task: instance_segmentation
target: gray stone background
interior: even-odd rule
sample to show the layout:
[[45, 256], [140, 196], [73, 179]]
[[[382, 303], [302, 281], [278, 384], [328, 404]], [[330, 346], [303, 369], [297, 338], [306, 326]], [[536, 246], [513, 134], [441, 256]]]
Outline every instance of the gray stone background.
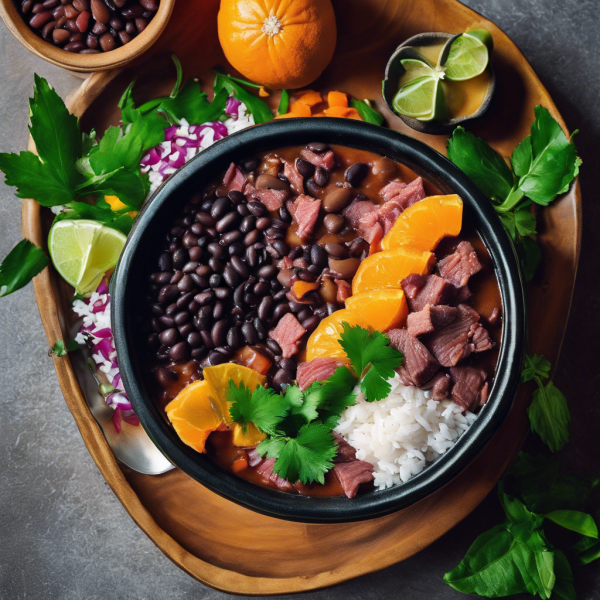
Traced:
[[[62, 398], [31, 286], [0, 302], [0, 599], [85, 600], [224, 598], [228, 596], [201, 585], [171, 563], [135, 525], [103, 479], [87, 451]], [[600, 444], [598, 433], [600, 410], [598, 405], [599, 307], [600, 280], [598, 270], [600, 210], [598, 206], [600, 142], [600, 47], [598, 32], [600, 3], [596, 0], [467, 0], [467, 4], [498, 24], [519, 46], [554, 99], [570, 130], [581, 129], [576, 141], [584, 162], [581, 177], [584, 203], [583, 246], [573, 308], [555, 383], [568, 397], [572, 414], [571, 443], [559, 455], [580, 474], [599, 475]], [[316, 600], [402, 598], [413, 600], [450, 599], [463, 597], [442, 582], [443, 574], [456, 565], [476, 536], [502, 519], [493, 493], [467, 519], [419, 555], [383, 571], [318, 592], [297, 596]], [[35, 57], [22, 47], [0, 23], [0, 149], [5, 152], [25, 149], [27, 142], [27, 101], [32, 89], [34, 71], [46, 77], [63, 97], [81, 83], [76, 77]], [[20, 203], [6, 186], [0, 186], [0, 258], [20, 239]], [[580, 600], [600, 599], [600, 564], [576, 569], [575, 576]]]

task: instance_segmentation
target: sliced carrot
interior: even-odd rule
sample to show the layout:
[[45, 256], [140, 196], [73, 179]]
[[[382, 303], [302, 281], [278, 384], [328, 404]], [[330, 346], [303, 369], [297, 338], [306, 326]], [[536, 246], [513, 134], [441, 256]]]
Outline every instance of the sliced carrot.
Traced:
[[359, 120], [363, 121], [357, 109], [350, 107], [348, 110], [347, 118], [358, 120]]
[[270, 95], [270, 93], [266, 90], [264, 86], [261, 86], [259, 89], [259, 96], [262, 97], [269, 97]]
[[312, 282], [298, 281], [293, 284], [292, 289], [295, 295], [299, 298], [301, 298], [309, 292], [318, 288], [319, 284], [316, 282]]
[[348, 108], [348, 101], [347, 94], [337, 91], [330, 91], [327, 98], [329, 107], [341, 107]]
[[275, 119], [280, 119], [295, 118], [299, 116], [300, 115], [296, 114], [290, 112], [280, 115], [276, 116]]
[[318, 112], [320, 113], [315, 113], [311, 116], [316, 117], [325, 117], [328, 115], [324, 112]]
[[327, 116], [334, 117], [346, 117], [350, 109], [346, 107], [336, 106], [332, 106], [334, 107], [326, 108], [324, 111]]
[[233, 472], [240, 472], [244, 470], [248, 467], [248, 463], [247, 459], [241, 457], [237, 459], [232, 463], [231, 468]]
[[303, 117], [311, 117], [311, 110], [310, 106], [298, 100], [291, 105], [291, 113], [296, 116]]
[[297, 96], [297, 101], [312, 107], [324, 101], [323, 100], [321, 94], [315, 91], [307, 90], [306, 92], [301, 94]]

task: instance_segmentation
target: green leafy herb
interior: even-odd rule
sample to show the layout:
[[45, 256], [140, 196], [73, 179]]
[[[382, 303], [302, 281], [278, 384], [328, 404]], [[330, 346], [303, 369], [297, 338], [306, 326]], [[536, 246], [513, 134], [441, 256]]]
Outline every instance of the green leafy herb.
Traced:
[[598, 482], [588, 480], [563, 472], [558, 461], [543, 455], [532, 455], [522, 451], [508, 473], [506, 480], [507, 485], [511, 492], [522, 500], [532, 511], [543, 514], [562, 509], [577, 510], [582, 510], [591, 490]]
[[226, 397], [230, 405], [230, 415], [233, 421], [241, 425], [245, 434], [247, 425], [250, 421], [261, 431], [270, 435], [276, 435], [278, 424], [286, 414], [286, 405], [282, 402], [282, 398], [271, 389], [258, 386], [252, 392], [242, 383], [238, 386], [230, 378], [226, 392]]
[[587, 537], [597, 539], [598, 537], [598, 529], [592, 516], [583, 512], [572, 510], [556, 510], [544, 515], [545, 518], [566, 529], [579, 533]]
[[402, 363], [403, 355], [389, 345], [389, 337], [377, 331], [370, 332], [362, 327], [352, 327], [347, 323], [343, 323], [343, 331], [340, 335], [340, 344], [350, 360], [355, 371], [361, 380], [361, 388], [368, 401], [380, 400], [386, 397], [391, 390], [391, 385], [388, 380], [394, 376], [394, 370]]
[[286, 114], [289, 110], [290, 101], [290, 97], [289, 93], [286, 89], [282, 89], [281, 92], [280, 102], [277, 111], [277, 115]]
[[378, 125], [383, 125], [384, 119], [381, 114], [371, 107], [370, 103], [366, 100], [359, 100], [352, 98], [350, 100], [350, 106], [356, 109], [363, 120], [364, 121]]
[[304, 484], [315, 482], [324, 483], [324, 476], [333, 466], [333, 459], [337, 452], [337, 445], [328, 427], [319, 423], [311, 423], [303, 426], [295, 437], [277, 436], [268, 438], [259, 444], [257, 450], [261, 455], [276, 459], [273, 470], [281, 477], [293, 482], [298, 480]]
[[240, 84], [250, 87], [261, 87], [244, 81], [215, 71], [214, 89], [215, 97], [224, 89], [227, 91], [228, 95], [232, 94], [245, 105], [248, 110], [253, 116], [256, 124], [267, 122], [273, 120], [273, 115], [270, 108], [264, 101], [245, 90]]
[[532, 402], [527, 411], [532, 431], [538, 434], [551, 451], [555, 452], [559, 450], [567, 443], [569, 436], [568, 428], [570, 420], [570, 415], [565, 396], [556, 388], [552, 382], [548, 382], [545, 386], [541, 386], [534, 392]]
[[572, 570], [567, 558], [563, 552], [551, 546], [550, 547], [554, 555], [554, 565], [555, 583], [552, 589], [552, 600], [576, 600], [576, 595]]
[[542, 355], [533, 354], [532, 356], [528, 355], [525, 356], [524, 365], [525, 365], [521, 376], [521, 382], [523, 383], [531, 380], [537, 377], [543, 380], [549, 378], [551, 369], [551, 363]]
[[577, 555], [577, 559], [579, 563], [584, 565], [600, 559], [600, 542], [596, 538], [584, 537], [573, 546], [572, 550]]
[[504, 159], [484, 141], [459, 127], [454, 131], [447, 148], [449, 158], [468, 175], [493, 203], [506, 229], [515, 243], [525, 280], [531, 280], [541, 259], [541, 253], [535, 240], [536, 230], [535, 216], [531, 208], [532, 202], [545, 207], [555, 199], [557, 195], [566, 192], [573, 179], [577, 176], [581, 162], [577, 156], [574, 144], [566, 138], [560, 126], [545, 108], [536, 105], [534, 122], [531, 127], [531, 134], [524, 139], [514, 151], [511, 160], [512, 169]]
[[60, 357], [65, 356], [69, 352], [75, 351], [79, 349], [79, 345], [73, 340], [69, 339], [66, 342], [62, 340], [58, 340], [51, 349], [50, 353]]
[[54, 222], [66, 219], [72, 220], [83, 219], [89, 219], [98, 221], [112, 228], [120, 231], [126, 235], [128, 235], [133, 225], [134, 219], [128, 214], [122, 214], [113, 211], [107, 203], [103, 201], [98, 201], [96, 205], [92, 205], [82, 202], [74, 202], [67, 205], [66, 209], [60, 213], [55, 217]]
[[17, 244], [5, 258], [0, 265], [0, 297], [5, 296], [23, 287], [28, 283], [48, 265], [48, 257], [42, 249], [33, 245], [29, 240], [22, 240]]

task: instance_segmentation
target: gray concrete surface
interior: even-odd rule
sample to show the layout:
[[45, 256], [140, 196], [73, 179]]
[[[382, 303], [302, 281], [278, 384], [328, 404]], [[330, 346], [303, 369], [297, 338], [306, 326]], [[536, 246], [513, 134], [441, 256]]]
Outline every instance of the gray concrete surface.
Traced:
[[[32, 287], [0, 300], [0, 596], [2, 600], [32, 599], [36, 600], [207, 599], [221, 600], [227, 596], [203, 586], [175, 567], [134, 524], [101, 476], [90, 457], [62, 398], [35, 302]], [[598, 426], [600, 419], [597, 358], [600, 354], [598, 310], [600, 288], [598, 274], [600, 210], [598, 205], [600, 118], [597, 101], [600, 87], [599, 3], [595, 0], [471, 0], [466, 3], [500, 25], [523, 51], [557, 103], [571, 130], [579, 127], [578, 146], [584, 161], [581, 178], [584, 201], [584, 243], [572, 315], [555, 383], [568, 395], [573, 416], [571, 444], [559, 456], [581, 473], [599, 474]], [[501, 519], [493, 493], [473, 514], [443, 538], [413, 558], [384, 571], [325, 590], [300, 596], [316, 600], [402, 598], [413, 600], [449, 599], [462, 597], [442, 583], [442, 575], [458, 563], [474, 537]], [[19, 151], [27, 145], [27, 100], [31, 91], [34, 71], [48, 78], [63, 96], [78, 85], [79, 79], [34, 57], [11, 36], [4, 25], [0, 23], [0, 150]], [[4, 256], [20, 238], [20, 202], [5, 185], [0, 187], [0, 256]], [[600, 565], [575, 570], [579, 599], [600, 600]]]

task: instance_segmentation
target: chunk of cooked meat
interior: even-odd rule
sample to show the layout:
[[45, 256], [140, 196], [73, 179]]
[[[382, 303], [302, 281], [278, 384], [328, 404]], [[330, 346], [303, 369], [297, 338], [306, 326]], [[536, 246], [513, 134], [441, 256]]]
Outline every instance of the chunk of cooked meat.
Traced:
[[424, 337], [423, 341], [429, 350], [442, 366], [452, 367], [473, 352], [481, 352], [489, 349], [493, 346], [488, 333], [479, 322], [480, 316], [474, 309], [461, 303], [458, 307], [458, 314], [455, 320], [449, 325]]
[[310, 237], [317, 222], [322, 200], [313, 198], [307, 195], [299, 195], [294, 202], [295, 209], [292, 217], [297, 224], [297, 235], [304, 240]]
[[333, 472], [340, 483], [344, 492], [349, 499], [355, 497], [362, 485], [371, 483], [374, 479], [373, 473], [374, 469], [373, 465], [365, 461], [357, 460], [352, 461], [337, 463], [333, 465]]
[[293, 191], [298, 195], [304, 194], [304, 181], [303, 177], [300, 173], [296, 167], [294, 162], [284, 161], [284, 175], [288, 180]]
[[405, 293], [409, 307], [412, 312], [416, 312], [421, 311], [428, 303], [432, 306], [449, 304], [453, 299], [455, 291], [454, 287], [442, 278], [436, 275], [427, 275], [411, 274], [402, 280], [401, 286]]
[[445, 371], [439, 371], [431, 380], [421, 387], [421, 389], [430, 390], [433, 400], [440, 401], [448, 397], [452, 383], [450, 376]]
[[249, 182], [245, 184], [243, 193], [246, 195], [249, 200], [258, 200], [264, 204], [269, 211], [275, 211], [282, 207], [285, 201], [289, 198], [289, 193], [285, 190], [257, 189]]
[[275, 328], [269, 331], [268, 335], [272, 339], [277, 342], [281, 349], [283, 358], [290, 358], [299, 351], [300, 340], [306, 332], [304, 328], [293, 314], [287, 312], [280, 320]]
[[482, 270], [482, 266], [472, 245], [467, 241], [462, 241], [458, 245], [454, 253], [439, 261], [437, 267], [440, 276], [457, 288], [461, 288], [467, 284], [471, 276]]
[[[405, 369], [408, 376], [413, 385], [420, 387], [432, 378], [439, 368], [440, 364], [422, 343], [416, 338], [410, 335], [406, 329], [395, 329], [387, 332], [390, 340], [390, 345], [403, 353], [404, 359], [400, 369]], [[404, 372], [399, 373], [404, 382]]]
[[294, 486], [288, 481], [280, 477], [273, 469], [276, 459], [274, 458], [269, 458], [264, 460], [256, 466], [256, 472], [258, 473], [265, 483], [273, 483], [280, 489], [284, 491], [295, 491]]
[[321, 382], [327, 379], [340, 367], [347, 366], [347, 362], [340, 359], [320, 357], [307, 362], [300, 363], [297, 368], [296, 378], [298, 387], [303, 391], [317, 381]]
[[483, 404], [487, 398], [487, 373], [481, 369], [469, 366], [450, 367], [450, 373], [453, 383], [451, 391], [451, 399], [464, 410], [474, 411], [480, 403]]
[[300, 153], [301, 158], [307, 161], [316, 166], [320, 166], [329, 171], [334, 167], [335, 163], [335, 159], [333, 151], [328, 151], [323, 154], [318, 154], [307, 148], [303, 148]]
[[410, 313], [407, 318], [407, 330], [412, 336], [417, 337], [441, 329], [454, 321], [458, 313], [458, 308], [445, 305], [433, 306], [427, 304], [421, 311]]

